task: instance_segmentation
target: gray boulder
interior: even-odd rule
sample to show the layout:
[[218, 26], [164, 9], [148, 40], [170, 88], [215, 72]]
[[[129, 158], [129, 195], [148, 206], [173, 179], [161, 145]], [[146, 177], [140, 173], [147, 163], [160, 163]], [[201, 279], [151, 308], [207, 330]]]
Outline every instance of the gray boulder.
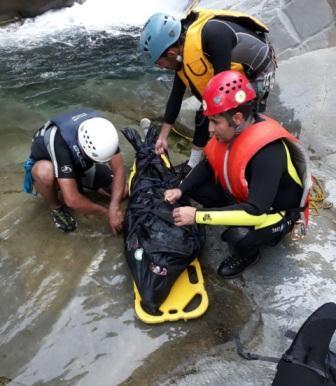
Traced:
[[0, 3], [0, 24], [2, 24], [18, 19], [36, 16], [51, 9], [55, 9], [72, 6], [77, 0], [2, 0]]

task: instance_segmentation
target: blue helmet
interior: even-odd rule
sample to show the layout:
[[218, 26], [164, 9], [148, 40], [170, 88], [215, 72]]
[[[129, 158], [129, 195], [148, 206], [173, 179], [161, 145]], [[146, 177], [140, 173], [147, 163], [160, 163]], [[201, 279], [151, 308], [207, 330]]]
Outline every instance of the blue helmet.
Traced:
[[140, 38], [140, 49], [148, 61], [153, 65], [157, 61], [167, 48], [174, 44], [178, 39], [180, 35], [182, 27], [181, 26], [181, 22], [172, 16], [162, 13], [156, 13], [149, 18], [145, 25]]

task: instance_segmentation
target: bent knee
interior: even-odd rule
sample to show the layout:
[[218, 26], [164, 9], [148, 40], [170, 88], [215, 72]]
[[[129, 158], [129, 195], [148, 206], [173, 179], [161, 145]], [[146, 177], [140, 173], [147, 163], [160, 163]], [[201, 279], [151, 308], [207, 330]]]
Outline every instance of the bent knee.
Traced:
[[42, 183], [43, 184], [47, 185], [51, 185], [54, 183], [55, 179], [54, 170], [52, 162], [47, 160], [40, 160], [42, 161], [37, 161], [34, 165], [32, 169], [32, 175], [34, 182]]

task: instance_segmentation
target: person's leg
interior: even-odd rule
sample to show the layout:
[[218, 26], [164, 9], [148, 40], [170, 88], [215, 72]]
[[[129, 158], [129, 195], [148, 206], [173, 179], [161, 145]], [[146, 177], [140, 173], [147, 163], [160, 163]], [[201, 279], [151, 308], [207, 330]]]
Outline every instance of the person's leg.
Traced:
[[231, 227], [222, 234], [222, 240], [228, 243], [232, 253], [231, 255], [224, 259], [218, 269], [218, 274], [225, 278], [233, 278], [238, 276], [249, 266], [257, 262], [259, 258], [259, 250], [262, 245], [270, 245], [274, 246], [285, 237], [284, 236], [290, 232], [299, 216], [298, 212], [292, 212], [287, 214], [282, 220], [270, 226], [258, 230], [248, 227]]
[[[81, 185], [86, 188], [93, 190], [107, 197], [111, 197], [111, 187], [113, 179], [113, 175], [111, 170], [108, 165], [104, 164], [94, 164], [90, 169], [86, 171], [84, 177], [81, 178]], [[123, 196], [123, 199], [126, 199], [128, 196], [128, 187], [126, 183]]]
[[45, 200], [51, 209], [59, 208], [62, 204], [58, 197], [58, 193], [56, 179], [55, 179], [53, 166], [51, 161], [45, 160], [41, 160], [36, 162], [32, 168], [31, 175], [32, 173], [33, 181], [36, 190]]
[[49, 206], [52, 211], [51, 212], [52, 218], [57, 228], [65, 232], [69, 232], [75, 230], [77, 226], [77, 222], [68, 211], [66, 207], [60, 202], [58, 195], [58, 190], [52, 162], [47, 160], [40, 160], [35, 163], [31, 171], [36, 191], [42, 196]]
[[208, 129], [209, 121], [207, 117], [203, 115], [203, 111], [201, 107], [195, 114], [195, 128], [193, 140], [193, 144], [190, 156], [188, 160], [174, 167], [176, 173], [182, 178], [183, 178], [202, 160], [203, 156], [203, 150], [209, 139], [209, 133]]
[[86, 171], [84, 175], [81, 179], [81, 183], [83, 187], [93, 190], [103, 195], [111, 197], [111, 186], [113, 178], [112, 172], [110, 168], [105, 164], [94, 164], [91, 168]]
[[203, 156], [203, 149], [207, 143], [209, 139], [209, 130], [208, 132], [209, 121], [207, 117], [203, 115], [203, 109], [201, 108], [195, 113], [195, 128], [193, 140], [193, 146], [189, 160], [188, 165], [192, 168], [196, 166], [201, 160]]
[[255, 79], [251, 80], [251, 82], [255, 90], [257, 96], [255, 102], [255, 107], [254, 109], [256, 113], [263, 113], [266, 109], [267, 99], [269, 94], [273, 87], [275, 79], [275, 72], [276, 66], [273, 62], [269, 62], [271, 63], [266, 67], [264, 71], [258, 75]]
[[236, 204], [236, 201], [232, 195], [213, 179], [191, 191], [189, 195], [192, 199], [199, 203], [205, 208], [209, 208], [224, 207], [230, 205]]
[[217, 271], [220, 276], [227, 279], [231, 279], [238, 276], [249, 266], [258, 261], [259, 257], [259, 247], [253, 238], [249, 237], [252, 231], [250, 227], [230, 227], [222, 233], [222, 240], [228, 243], [230, 253], [221, 263]]

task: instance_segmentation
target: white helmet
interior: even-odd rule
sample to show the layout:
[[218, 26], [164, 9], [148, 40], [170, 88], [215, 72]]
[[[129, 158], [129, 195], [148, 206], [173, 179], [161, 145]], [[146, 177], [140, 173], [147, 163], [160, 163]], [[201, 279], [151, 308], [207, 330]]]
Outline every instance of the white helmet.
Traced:
[[78, 139], [80, 146], [87, 156], [93, 160], [101, 163], [109, 161], [116, 152], [118, 147], [119, 138], [116, 129], [112, 123], [106, 119], [99, 117], [94, 117], [81, 123], [78, 130]]

